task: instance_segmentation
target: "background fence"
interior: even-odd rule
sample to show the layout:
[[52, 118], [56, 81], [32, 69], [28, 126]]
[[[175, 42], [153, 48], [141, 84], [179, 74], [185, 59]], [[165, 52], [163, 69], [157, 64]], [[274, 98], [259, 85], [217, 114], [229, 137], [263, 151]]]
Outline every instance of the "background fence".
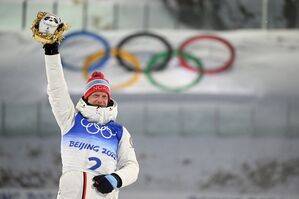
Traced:
[[1, 15], [0, 26], [0, 30], [23, 30], [29, 28], [38, 11], [47, 11], [58, 15], [66, 22], [72, 24], [72, 30], [89, 30], [93, 31], [104, 30], [135, 29], [212, 29], [217, 30], [238, 29], [251, 28], [255, 29], [260, 28], [266, 29], [289, 28], [299, 28], [299, 18], [298, 14], [299, 4], [298, 0], [216, 0], [181, 1], [177, 0], [155, 0], [151, 1], [141, 0], [117, 0], [66, 0], [48, 1], [26, 0], [14, 0], [12, 1], [4, 0], [0, 2], [0, 11]]
[[[162, 136], [176, 135], [183, 136], [193, 136], [197, 135], [204, 136], [236, 136], [259, 137], [266, 136], [295, 137], [299, 137], [299, 106], [298, 99], [283, 99], [273, 98], [259, 99], [239, 97], [208, 97], [193, 95], [189, 95], [168, 94], [166, 95], [116, 95], [115, 98], [119, 103], [119, 110], [118, 121], [126, 126], [135, 135]], [[57, 136], [60, 132], [47, 100], [45, 100], [39, 103], [29, 104], [23, 104], [3, 103], [1, 107], [1, 136], [9, 137], [20, 136]]]

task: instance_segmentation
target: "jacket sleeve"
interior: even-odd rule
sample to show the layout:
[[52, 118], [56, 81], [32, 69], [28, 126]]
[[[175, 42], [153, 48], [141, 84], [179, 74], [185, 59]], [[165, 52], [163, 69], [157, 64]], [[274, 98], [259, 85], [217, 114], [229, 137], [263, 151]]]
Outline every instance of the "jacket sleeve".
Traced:
[[139, 172], [139, 165], [136, 156], [135, 151], [132, 144], [132, 140], [131, 136], [125, 127], [123, 127], [123, 134], [120, 143], [118, 154], [118, 162], [117, 167], [118, 169], [115, 173], [120, 177], [122, 182], [122, 186], [120, 187], [124, 187], [131, 184], [137, 180]]
[[64, 77], [63, 70], [61, 62], [60, 53], [55, 55], [45, 55], [45, 60], [47, 80], [48, 81], [47, 92], [49, 97], [49, 101], [54, 115], [57, 122], [61, 130], [62, 134], [67, 132], [73, 124], [74, 120], [75, 112], [75, 108], [73, 103], [68, 92], [67, 84]]

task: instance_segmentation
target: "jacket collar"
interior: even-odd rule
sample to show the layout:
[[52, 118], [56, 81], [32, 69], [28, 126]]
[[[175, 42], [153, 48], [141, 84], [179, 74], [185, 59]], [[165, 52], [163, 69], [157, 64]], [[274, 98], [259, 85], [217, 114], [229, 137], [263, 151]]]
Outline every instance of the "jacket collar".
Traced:
[[105, 107], [104, 108], [90, 105], [88, 104], [81, 98], [78, 102], [76, 106], [76, 108], [89, 122], [96, 123], [102, 125], [107, 124], [108, 122], [116, 120], [118, 109], [117, 111], [118, 106], [115, 100], [111, 99], [110, 100], [114, 103], [112, 104], [111, 102], [111, 106]]

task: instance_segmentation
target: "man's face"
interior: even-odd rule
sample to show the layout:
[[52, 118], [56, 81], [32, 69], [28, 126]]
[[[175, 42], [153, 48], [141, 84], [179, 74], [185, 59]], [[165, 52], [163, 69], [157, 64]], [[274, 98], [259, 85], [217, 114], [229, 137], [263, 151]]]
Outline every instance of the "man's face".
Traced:
[[89, 96], [87, 100], [89, 104], [94, 105], [92, 106], [106, 107], [108, 106], [108, 102], [109, 98], [108, 99], [108, 94], [104, 92], [95, 92], [93, 93]]

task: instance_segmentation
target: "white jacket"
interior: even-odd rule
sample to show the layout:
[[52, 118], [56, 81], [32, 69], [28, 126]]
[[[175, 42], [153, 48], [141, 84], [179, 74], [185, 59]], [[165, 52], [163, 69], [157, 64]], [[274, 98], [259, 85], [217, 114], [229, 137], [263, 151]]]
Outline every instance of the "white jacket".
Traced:
[[[73, 127], [77, 113], [80, 112], [89, 122], [93, 122], [101, 124], [105, 124], [111, 120], [115, 120], [117, 115], [117, 104], [114, 100], [114, 105], [111, 107], [103, 108], [99, 108], [92, 106], [88, 106], [83, 100], [79, 100], [79, 101], [75, 107], [69, 95], [67, 85], [64, 77], [63, 70], [61, 62], [60, 54], [55, 55], [45, 55], [46, 71], [48, 83], [47, 91], [49, 96], [49, 101], [52, 108], [53, 113], [58, 124], [61, 130], [62, 137]], [[123, 127], [123, 133], [120, 141], [119, 142], [117, 158], [117, 164], [114, 173], [118, 174], [122, 181], [122, 187], [126, 186], [136, 181], [138, 176], [139, 170], [139, 166], [137, 161], [135, 152], [131, 141], [131, 137], [129, 133], [125, 127]], [[73, 168], [64, 168], [62, 172], [66, 172], [69, 169], [75, 169]], [[86, 170], [82, 171], [91, 172]]]

